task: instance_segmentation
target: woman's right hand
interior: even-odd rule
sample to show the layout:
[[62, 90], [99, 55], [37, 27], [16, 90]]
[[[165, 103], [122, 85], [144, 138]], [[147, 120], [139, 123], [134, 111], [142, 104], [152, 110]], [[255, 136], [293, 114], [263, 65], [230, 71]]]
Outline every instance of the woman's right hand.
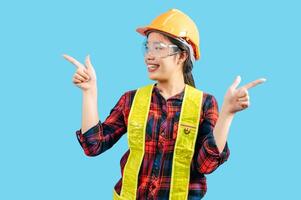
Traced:
[[88, 56], [86, 57], [85, 64], [83, 64], [78, 61], [74, 58], [68, 55], [64, 54], [63, 57], [70, 62], [76, 67], [76, 71], [73, 76], [72, 82], [78, 87], [84, 91], [87, 91], [97, 86], [97, 80], [95, 71], [93, 65], [91, 64], [90, 57]]

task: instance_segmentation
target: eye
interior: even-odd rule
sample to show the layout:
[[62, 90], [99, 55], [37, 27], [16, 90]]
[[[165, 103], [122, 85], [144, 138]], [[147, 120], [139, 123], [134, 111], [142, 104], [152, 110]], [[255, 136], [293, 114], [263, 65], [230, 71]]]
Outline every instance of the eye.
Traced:
[[165, 47], [161, 45], [163, 44], [157, 43], [155, 44], [154, 45], [154, 49], [157, 50], [163, 50], [164, 48]]
[[155, 46], [155, 50], [163, 50], [163, 47], [159, 46]]

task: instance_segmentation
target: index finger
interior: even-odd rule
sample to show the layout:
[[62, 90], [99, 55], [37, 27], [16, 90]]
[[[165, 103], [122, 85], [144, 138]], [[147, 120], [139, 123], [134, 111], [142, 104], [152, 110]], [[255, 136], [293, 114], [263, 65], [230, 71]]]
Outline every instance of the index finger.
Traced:
[[77, 68], [84, 67], [84, 65], [82, 64], [74, 58], [68, 55], [64, 54], [63, 57], [70, 62], [76, 66]]
[[247, 90], [258, 85], [259, 84], [260, 84], [266, 81], [266, 79], [264, 78], [260, 78], [262, 79], [258, 79], [247, 84], [241, 87], [243, 87], [247, 89]]

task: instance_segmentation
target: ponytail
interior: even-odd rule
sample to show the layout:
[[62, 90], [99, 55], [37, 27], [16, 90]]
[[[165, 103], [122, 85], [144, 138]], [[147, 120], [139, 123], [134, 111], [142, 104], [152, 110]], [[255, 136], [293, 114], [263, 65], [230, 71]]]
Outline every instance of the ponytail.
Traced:
[[192, 73], [193, 65], [189, 57], [190, 56], [188, 56], [184, 63], [183, 68], [183, 72], [184, 80], [185, 84], [187, 84], [193, 87], [195, 87], [195, 84], [194, 79]]

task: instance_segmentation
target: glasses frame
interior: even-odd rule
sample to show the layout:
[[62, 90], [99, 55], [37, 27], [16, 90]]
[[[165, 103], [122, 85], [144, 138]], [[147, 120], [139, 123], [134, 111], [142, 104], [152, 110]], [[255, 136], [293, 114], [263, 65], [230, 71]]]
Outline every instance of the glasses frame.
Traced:
[[[163, 48], [169, 48], [169, 53], [166, 55], [164, 55], [160, 56], [158, 52], [157, 53], [153, 53], [155, 52], [153, 48], [155, 48], [156, 47], [151, 47], [152, 50], [149, 49], [148, 42], [146, 41], [144, 41], [142, 45], [143, 50], [142, 48], [142, 50], [145, 57], [149, 52], [151, 52], [153, 56], [160, 58], [165, 58], [179, 53], [183, 51], [176, 45], [172, 44], [166, 44], [162, 42], [155, 42], [151, 44], [153, 45], [158, 44]], [[176, 50], [171, 53], [170, 50], [171, 48], [175, 49], [176, 47]], [[160, 51], [161, 50], [157, 50], [155, 51]]]

